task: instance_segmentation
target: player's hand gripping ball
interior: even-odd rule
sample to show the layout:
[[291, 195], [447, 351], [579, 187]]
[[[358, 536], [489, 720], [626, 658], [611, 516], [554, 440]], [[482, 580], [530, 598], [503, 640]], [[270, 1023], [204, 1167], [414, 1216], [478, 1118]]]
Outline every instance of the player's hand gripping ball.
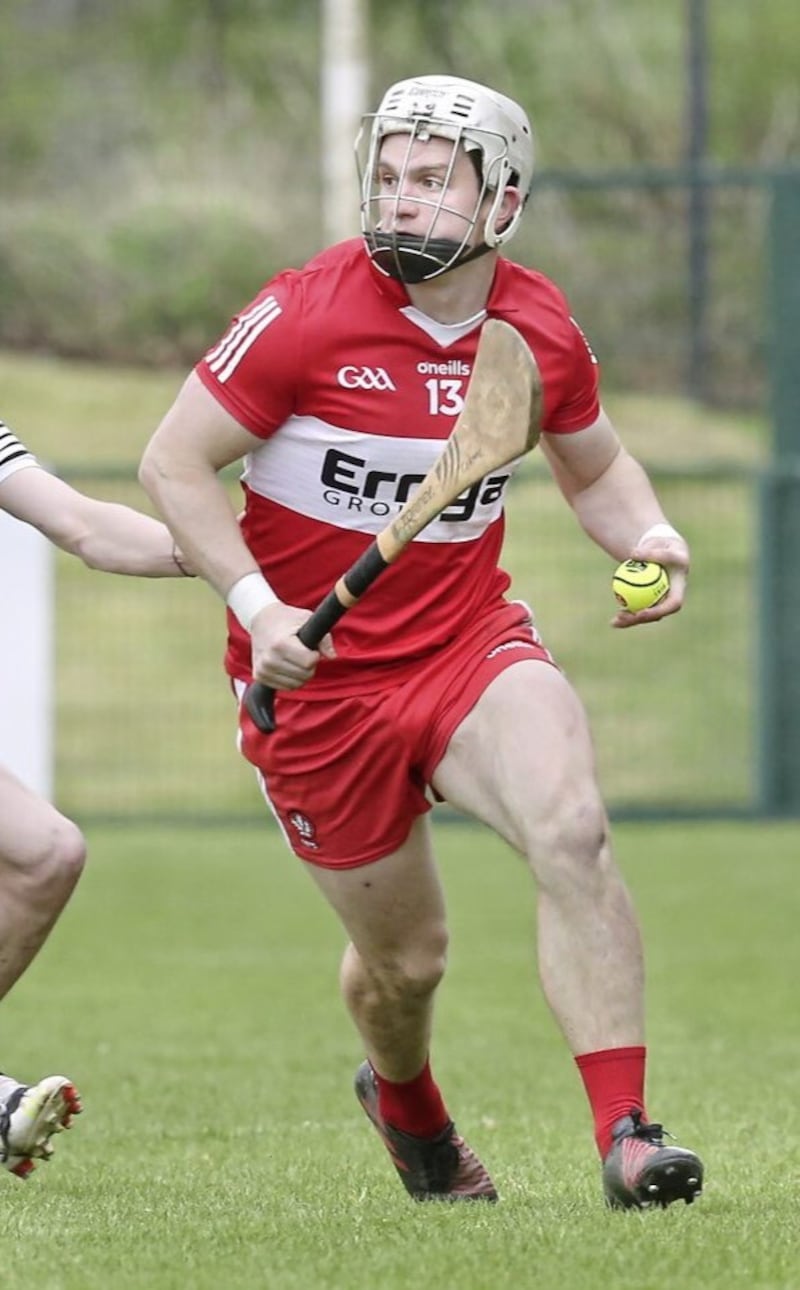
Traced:
[[629, 560], [617, 566], [612, 579], [612, 589], [617, 602], [620, 607], [632, 613], [636, 613], [654, 606], [667, 594], [670, 585], [668, 572], [661, 564], [634, 560]]

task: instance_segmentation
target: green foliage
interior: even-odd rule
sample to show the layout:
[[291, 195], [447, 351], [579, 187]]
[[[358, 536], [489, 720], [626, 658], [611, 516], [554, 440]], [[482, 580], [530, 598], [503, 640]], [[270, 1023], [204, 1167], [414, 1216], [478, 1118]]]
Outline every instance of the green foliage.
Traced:
[[[475, 3], [395, 4], [390, 0], [373, 0], [373, 29], [384, 38], [373, 43], [376, 86], [407, 75], [446, 71], [495, 85], [528, 105], [546, 166], [587, 168], [602, 165], [677, 163], [684, 155], [686, 54], [685, 5], [644, 6], [637, 0], [500, 0], [489, 7]], [[741, 164], [766, 160], [766, 139], [771, 160], [800, 157], [800, 116], [795, 54], [800, 40], [800, 14], [788, 0], [765, 0], [758, 7], [708, 0], [711, 156]]]
[[[305, 260], [320, 245], [319, 100], [322, 6], [309, 0], [140, 0], [126, 7], [93, 0], [9, 0], [0, 11], [0, 159], [4, 196], [0, 227], [0, 343], [148, 362], [185, 358], [212, 341], [234, 307], [248, 299], [270, 269]], [[588, 168], [679, 163], [685, 151], [685, 6], [597, 0], [423, 0], [368, 2], [373, 98], [393, 79], [443, 69], [494, 84], [525, 102], [533, 118], [541, 167]], [[613, 370], [626, 385], [649, 383], [655, 349], [675, 353], [664, 374], [672, 388], [681, 380], [686, 281], [682, 201], [638, 194], [608, 223], [588, 198], [560, 194], [514, 244], [514, 253], [548, 270], [557, 267], [589, 330], [597, 319], [617, 356], [635, 339], [629, 360]], [[800, 113], [794, 54], [800, 40], [800, 11], [787, 0], [765, 0], [756, 7], [710, 0], [710, 157], [739, 164], [785, 161], [800, 156]], [[715, 394], [731, 386], [744, 363], [750, 400], [760, 395], [759, 334], [752, 334], [752, 282], [742, 282], [731, 262], [759, 263], [761, 233], [747, 223], [716, 229], [712, 322], [734, 323], [714, 353]], [[619, 320], [607, 328], [610, 299]]]
[[8, 345], [49, 349], [62, 354], [152, 363], [195, 362], [231, 317], [282, 264], [272, 236], [246, 207], [206, 203], [202, 210], [161, 204], [120, 211], [98, 230], [75, 210], [58, 211], [37, 207], [29, 218], [10, 227], [0, 219], [0, 331]]
[[87, 1110], [25, 1186], [5, 1178], [3, 1290], [406, 1290], [413, 1285], [438, 1290], [598, 1290], [655, 1290], [682, 1285], [710, 1290], [796, 1290], [796, 1184], [800, 1122], [796, 1095], [797, 1039], [793, 1030], [800, 952], [790, 891], [796, 882], [797, 826], [618, 827], [616, 850], [642, 919], [648, 963], [649, 1111], [707, 1162], [707, 1193], [696, 1205], [642, 1214], [612, 1214], [603, 1208], [589, 1114], [575, 1068], [543, 1001], [535, 976], [533, 888], [522, 864], [485, 831], [439, 824], [435, 836], [453, 931], [449, 970], [437, 1007], [433, 1065], [458, 1126], [491, 1168], [502, 1197], [496, 1207], [420, 1206], [408, 1200], [377, 1137], [356, 1105], [350, 1082], [362, 1050], [337, 994], [337, 963], [345, 940], [334, 917], [266, 818], [262, 830], [89, 830], [90, 865], [45, 951], [5, 1003], [4, 1064], [22, 1079], [63, 1068], [78, 1082]]
[[229, 315], [246, 302], [280, 264], [263, 231], [233, 206], [200, 212], [158, 208], [139, 212], [135, 219], [118, 224], [109, 231], [108, 252], [117, 283], [116, 296], [120, 303], [119, 344], [129, 344], [131, 356], [159, 362], [199, 358]]
[[796, 5], [777, 0], [758, 5], [721, 3], [709, 4], [711, 49], [715, 52], [711, 66], [710, 98], [712, 133], [712, 155], [722, 161], [738, 162], [745, 158], [765, 163], [778, 163], [800, 159], [800, 87], [797, 74], [797, 52], [800, 47], [800, 10]]

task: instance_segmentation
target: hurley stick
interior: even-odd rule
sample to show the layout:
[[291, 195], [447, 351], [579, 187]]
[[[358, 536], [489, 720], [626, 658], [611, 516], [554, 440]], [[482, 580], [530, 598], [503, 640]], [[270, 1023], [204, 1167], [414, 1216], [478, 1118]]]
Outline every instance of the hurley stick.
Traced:
[[[542, 409], [542, 383], [537, 364], [525, 340], [510, 324], [498, 319], [488, 319], [483, 326], [474, 365], [463, 407], [441, 454], [412, 496], [332, 589], [296, 634], [305, 646], [314, 650], [347, 610], [354, 606], [379, 575], [400, 556], [412, 540], [470, 486], [534, 448], [539, 438]], [[256, 726], [266, 734], [274, 730], [274, 689], [256, 681], [247, 688], [243, 702]]]

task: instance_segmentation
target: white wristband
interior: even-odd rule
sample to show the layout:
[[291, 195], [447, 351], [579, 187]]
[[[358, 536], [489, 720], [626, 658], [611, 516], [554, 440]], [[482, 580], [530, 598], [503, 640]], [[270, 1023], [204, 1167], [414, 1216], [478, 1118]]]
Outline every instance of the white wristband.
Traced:
[[657, 537], [664, 538], [676, 538], [684, 542], [683, 536], [668, 523], [661, 522], [653, 525], [644, 532], [640, 537], [636, 545], [638, 546], [649, 539]]
[[258, 572], [252, 572], [239, 579], [229, 590], [226, 599], [226, 603], [241, 625], [249, 633], [253, 620], [261, 610], [271, 604], [277, 603], [279, 598], [275, 594], [266, 579]]

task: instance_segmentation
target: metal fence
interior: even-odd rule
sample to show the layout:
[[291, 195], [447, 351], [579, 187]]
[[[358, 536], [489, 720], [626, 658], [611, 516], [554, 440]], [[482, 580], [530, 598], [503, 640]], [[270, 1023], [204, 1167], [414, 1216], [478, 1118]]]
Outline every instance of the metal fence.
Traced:
[[[795, 345], [800, 329], [800, 171], [641, 171], [606, 175], [543, 174], [513, 254], [563, 284], [604, 370], [605, 401], [631, 450], [648, 465], [670, 517], [692, 541], [694, 564], [686, 612], [652, 629], [612, 633], [608, 560], [583, 537], [544, 468], [534, 460], [510, 490], [507, 565], [514, 578], [514, 594], [533, 604], [543, 636], [585, 700], [593, 726], [602, 783], [615, 814], [740, 812], [800, 810], [800, 581], [794, 556], [800, 521], [800, 378]], [[90, 592], [92, 575], [64, 558], [58, 579], [58, 801], [77, 816], [259, 817], [262, 809], [251, 775], [235, 750], [234, 707], [221, 669], [224, 617], [212, 593], [200, 583], [160, 584], [106, 578]], [[142, 505], [132, 465], [113, 481], [67, 466], [64, 472], [78, 487]], [[691, 193], [700, 184], [705, 194], [704, 281], [692, 280]]]
[[[511, 486], [506, 566], [513, 575], [513, 594], [532, 605], [543, 637], [585, 701], [593, 727], [602, 784], [615, 815], [738, 813], [757, 809], [759, 788], [754, 620], [758, 473], [747, 466], [651, 467], [651, 473], [668, 512], [692, 542], [695, 562], [686, 612], [656, 626], [625, 632], [612, 631], [611, 562], [582, 534], [545, 468], [533, 462]], [[162, 581], [101, 577], [61, 556], [57, 566], [57, 800], [75, 818], [261, 819], [264, 809], [251, 772], [235, 748], [235, 706], [221, 665], [225, 618], [218, 598], [201, 581]], [[94, 493], [139, 502], [134, 481], [70, 475], [75, 485]]]

